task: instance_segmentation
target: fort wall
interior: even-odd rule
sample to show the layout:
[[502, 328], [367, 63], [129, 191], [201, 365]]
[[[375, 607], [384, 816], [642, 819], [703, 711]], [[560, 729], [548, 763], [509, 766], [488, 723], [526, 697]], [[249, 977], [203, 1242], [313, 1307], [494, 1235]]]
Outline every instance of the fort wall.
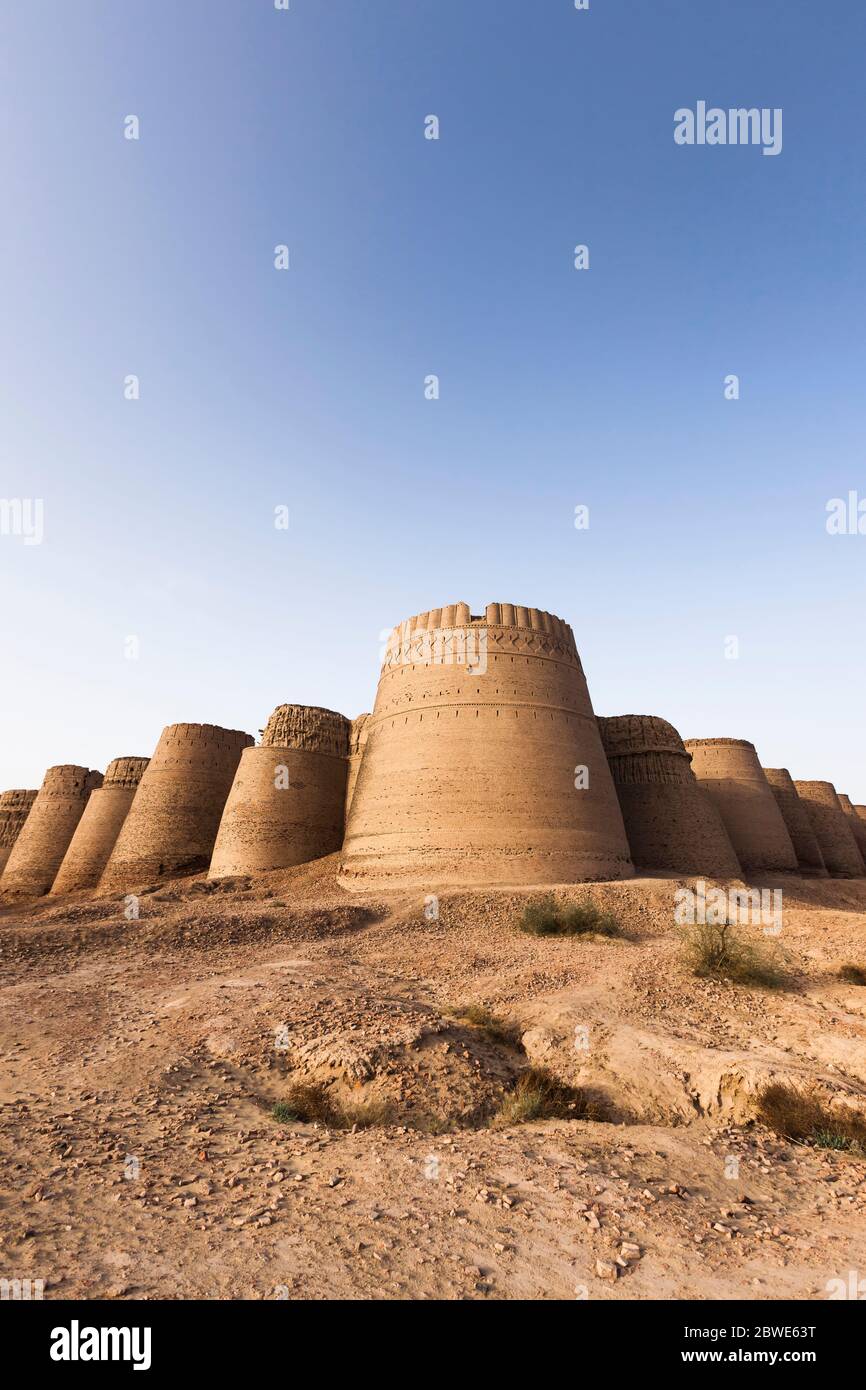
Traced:
[[148, 758], [127, 756], [113, 760], [108, 766], [101, 787], [92, 793], [76, 828], [51, 889], [53, 895], [97, 886], [133, 800], [142, 775], [148, 764]]
[[818, 841], [805, 808], [801, 802], [795, 785], [788, 770], [784, 768], [778, 769], [764, 768], [763, 770], [784, 820], [796, 854], [801, 873], [817, 876], [827, 876], [827, 870]]
[[866, 868], [847, 818], [840, 806], [838, 796], [832, 783], [824, 781], [795, 781], [794, 785], [807, 813], [820, 846], [827, 869], [831, 875], [843, 877], [860, 877], [866, 875]]

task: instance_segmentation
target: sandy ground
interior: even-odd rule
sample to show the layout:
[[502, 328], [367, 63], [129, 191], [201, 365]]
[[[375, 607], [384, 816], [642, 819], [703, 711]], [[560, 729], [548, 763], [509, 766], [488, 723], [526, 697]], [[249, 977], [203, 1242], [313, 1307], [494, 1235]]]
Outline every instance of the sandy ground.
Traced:
[[[427, 920], [422, 893], [357, 897], [338, 888], [334, 859], [221, 887], [190, 878], [141, 893], [139, 920], [127, 920], [118, 899], [83, 894], [0, 911], [0, 1277], [44, 1280], [46, 1298], [825, 1299], [829, 1280], [866, 1276], [866, 1161], [782, 1140], [753, 1120], [756, 1091], [771, 1078], [820, 1087], [831, 1100], [866, 1112], [866, 989], [837, 980], [842, 962], [866, 963], [866, 881], [772, 880], [785, 893], [782, 941], [794, 974], [790, 989], [770, 992], [698, 980], [683, 967], [673, 916], [674, 878], [562, 888], [568, 900], [593, 899], [616, 913], [627, 935], [615, 938], [537, 939], [515, 929], [529, 891], [441, 893], [438, 920]], [[529, 1063], [544, 1066], [599, 1101], [608, 1120], [553, 1120], [501, 1128], [488, 1123], [509, 1086]], [[353, 1132], [273, 1119], [272, 1108], [293, 1080], [325, 1081], [343, 1099], [381, 1098], [391, 1106], [392, 1122]], [[517, 1046], [492, 1037], [448, 1011], [479, 1002], [517, 1028]]]

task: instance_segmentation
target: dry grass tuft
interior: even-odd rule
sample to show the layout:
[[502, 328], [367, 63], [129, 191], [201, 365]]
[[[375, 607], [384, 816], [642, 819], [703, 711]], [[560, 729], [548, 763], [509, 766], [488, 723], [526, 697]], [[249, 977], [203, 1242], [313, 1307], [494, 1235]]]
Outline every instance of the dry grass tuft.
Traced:
[[850, 962], [842, 965], [838, 971], [838, 978], [846, 983], [863, 986], [866, 985], [866, 969], [862, 966]]
[[853, 1112], [841, 1112], [830, 1108], [820, 1096], [813, 1092], [802, 1092], [781, 1083], [772, 1083], [758, 1095], [757, 1117], [782, 1137], [798, 1142], [809, 1142], [817, 1147], [845, 1151], [857, 1156], [866, 1156], [866, 1118]]
[[519, 1076], [512, 1090], [507, 1093], [491, 1123], [495, 1128], [545, 1119], [599, 1119], [598, 1112], [581, 1090], [568, 1086], [543, 1068], [530, 1068]]
[[463, 1006], [457, 1006], [443, 1010], [444, 1015], [452, 1018], [458, 1023], [478, 1029], [493, 1043], [522, 1050], [519, 1028], [515, 1025], [488, 1010], [485, 1006], [477, 1004], [470, 1004]]
[[316, 1083], [293, 1083], [284, 1099], [275, 1104], [271, 1116], [280, 1123], [300, 1122], [321, 1124], [336, 1129], [366, 1128], [389, 1123], [390, 1118], [390, 1108], [386, 1102], [378, 1098], [366, 1098], [344, 1101], [333, 1096], [324, 1085]]

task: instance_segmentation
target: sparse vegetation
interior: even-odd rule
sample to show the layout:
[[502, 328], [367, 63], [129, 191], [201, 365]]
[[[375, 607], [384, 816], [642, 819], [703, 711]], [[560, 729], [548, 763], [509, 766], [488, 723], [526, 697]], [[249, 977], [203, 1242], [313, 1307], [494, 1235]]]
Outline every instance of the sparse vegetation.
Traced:
[[780, 1083], [773, 1083], [762, 1091], [758, 1098], [757, 1114], [759, 1119], [781, 1136], [800, 1143], [813, 1143], [816, 1147], [848, 1152], [856, 1156], [866, 1156], [866, 1118], [852, 1111], [844, 1112], [833, 1110], [816, 1092], [802, 1092]]
[[571, 1119], [598, 1119], [598, 1114], [581, 1090], [568, 1086], [543, 1068], [530, 1068], [520, 1074], [514, 1086], [506, 1095], [491, 1123], [497, 1127], [526, 1123], [536, 1120], [560, 1118]]
[[620, 924], [614, 916], [603, 911], [592, 900], [575, 904], [558, 903], [551, 894], [527, 905], [518, 924], [522, 932], [538, 936], [567, 936], [590, 935], [613, 936], [621, 933]]
[[485, 1006], [477, 1004], [468, 1004], [447, 1009], [443, 1011], [447, 1016], [454, 1018], [456, 1022], [476, 1028], [492, 1042], [501, 1045], [520, 1048], [520, 1033], [518, 1027], [488, 1010]]
[[336, 1129], [366, 1128], [387, 1123], [389, 1119], [389, 1107], [385, 1101], [371, 1097], [345, 1101], [333, 1096], [323, 1084], [293, 1083], [284, 1099], [274, 1104], [271, 1117], [281, 1123], [299, 1122], [320, 1124]]
[[866, 985], [866, 969], [862, 966], [852, 963], [846, 963], [840, 967], [838, 974], [838, 978], [846, 983], [863, 986]]
[[761, 939], [726, 921], [721, 924], [700, 923], [683, 929], [681, 938], [683, 959], [693, 973], [702, 978], [726, 979], [735, 983], [777, 989], [784, 987], [789, 979], [784, 960], [778, 949], [767, 946]]

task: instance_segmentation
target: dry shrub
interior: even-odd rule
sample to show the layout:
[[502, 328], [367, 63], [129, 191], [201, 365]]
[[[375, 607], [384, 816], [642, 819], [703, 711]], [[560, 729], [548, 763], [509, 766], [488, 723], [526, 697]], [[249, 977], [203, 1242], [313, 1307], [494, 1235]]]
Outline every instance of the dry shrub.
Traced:
[[575, 904], [559, 904], [551, 894], [547, 896], [527, 905], [518, 924], [520, 930], [525, 933], [538, 936], [565, 936], [592, 935], [613, 936], [621, 933], [620, 924], [613, 915], [602, 911], [597, 904], [591, 901]]
[[838, 978], [846, 983], [862, 986], [866, 984], [866, 969], [862, 966], [850, 962], [842, 965], [838, 971]]
[[681, 946], [684, 962], [693, 973], [702, 978], [726, 979], [736, 983], [774, 989], [783, 988], [789, 981], [784, 958], [778, 948], [767, 946], [762, 939], [728, 923], [716, 924], [700, 923], [683, 929], [681, 936]]

